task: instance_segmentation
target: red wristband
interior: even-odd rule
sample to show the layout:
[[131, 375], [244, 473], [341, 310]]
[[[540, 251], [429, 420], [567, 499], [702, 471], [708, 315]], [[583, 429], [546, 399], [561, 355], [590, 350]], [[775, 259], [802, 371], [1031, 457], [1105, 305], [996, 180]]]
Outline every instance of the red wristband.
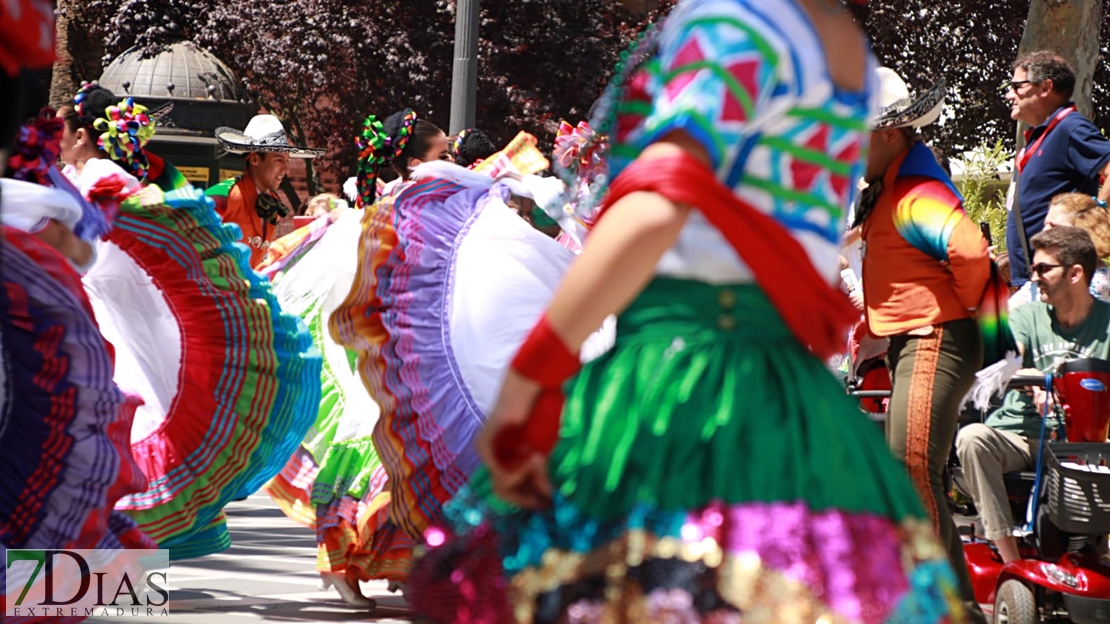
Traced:
[[581, 365], [579, 356], [570, 350], [550, 325], [545, 313], [535, 325], [513, 359], [511, 365], [512, 369], [523, 376], [537, 382], [544, 388], [560, 388], [563, 382], [577, 372]]
[[564, 400], [562, 393], [556, 389], [545, 389], [540, 393], [527, 419], [522, 424], [506, 426], [500, 430], [493, 440], [493, 451], [499, 464], [511, 470], [518, 467], [533, 454], [549, 455], [557, 442]]

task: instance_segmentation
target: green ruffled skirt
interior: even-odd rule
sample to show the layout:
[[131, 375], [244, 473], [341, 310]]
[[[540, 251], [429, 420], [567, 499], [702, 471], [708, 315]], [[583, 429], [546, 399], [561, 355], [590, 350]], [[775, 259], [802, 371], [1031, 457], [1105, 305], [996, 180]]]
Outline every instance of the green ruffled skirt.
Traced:
[[730, 503], [804, 501], [811, 510], [834, 508], [850, 512], [871, 512], [896, 519], [923, 514], [919, 500], [874, 425], [854, 406], [834, 376], [794, 338], [762, 291], [755, 285], [716, 286], [687, 280], [655, 279], [619, 318], [615, 349], [587, 365], [566, 387], [567, 399], [559, 441], [550, 464], [559, 491], [589, 515], [599, 519], [619, 517], [641, 503], [664, 509], [696, 509], [715, 499]]
[[619, 318], [615, 348], [587, 365], [568, 383], [560, 437], [548, 464], [555, 490], [550, 506], [534, 511], [517, 509], [495, 497], [484, 469], [444, 508], [449, 525], [426, 530], [427, 549], [410, 574], [409, 595], [418, 621], [451, 622], [465, 611], [473, 622], [737, 621], [752, 622], [912, 622], [926, 624], [961, 620], [955, 578], [903, 467], [893, 458], [876, 426], [852, 403], [831, 373], [794, 338], [764, 294], [754, 285], [716, 286], [694, 281], [655, 279]]

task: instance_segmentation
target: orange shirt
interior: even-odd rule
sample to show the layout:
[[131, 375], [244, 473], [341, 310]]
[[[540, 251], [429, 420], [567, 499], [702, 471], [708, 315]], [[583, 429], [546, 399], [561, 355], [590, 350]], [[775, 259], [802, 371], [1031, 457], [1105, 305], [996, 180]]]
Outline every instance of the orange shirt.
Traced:
[[872, 212], [863, 224], [862, 233], [864, 243], [863, 287], [868, 327], [875, 336], [891, 336], [919, 328], [974, 316], [990, 275], [990, 262], [987, 242], [978, 228], [964, 213], [961, 199], [948, 184], [947, 178], [925, 145], [918, 143], [893, 163], [883, 178], [883, 189]]
[[270, 243], [276, 238], [277, 227], [265, 222], [257, 213], [255, 209], [258, 194], [255, 184], [249, 175], [243, 175], [226, 192], [226, 197], [220, 191], [230, 180], [211, 188], [206, 194], [216, 202], [216, 209], [224, 223], [235, 223], [241, 228], [243, 235], [242, 242], [251, 248], [250, 265], [253, 269], [263, 261]]

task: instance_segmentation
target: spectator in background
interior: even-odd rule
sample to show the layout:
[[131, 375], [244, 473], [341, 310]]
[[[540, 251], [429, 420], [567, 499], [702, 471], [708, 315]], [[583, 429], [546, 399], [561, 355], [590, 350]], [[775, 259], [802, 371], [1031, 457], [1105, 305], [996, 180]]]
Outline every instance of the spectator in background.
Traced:
[[1049, 51], [1038, 51], [1021, 56], [1014, 62], [1012, 79], [1005, 86], [1005, 99], [1011, 104], [1011, 119], [1029, 124], [1031, 128], [1025, 132], [1026, 147], [1017, 155], [1015, 176], [1008, 201], [1010, 212], [1007, 224], [1006, 245], [1011, 254], [1011, 283], [1019, 288], [1029, 281], [1029, 238], [1042, 231], [1051, 199], [1062, 193], [1077, 192], [1106, 201], [1110, 195], [1110, 143], [1093, 123], [1077, 111], [1071, 99], [1075, 83], [1074, 71], [1062, 57]]
[[[1083, 230], [1066, 225], [1047, 229], [1030, 240], [1034, 252], [1033, 279], [1040, 283], [1039, 299], [1014, 311], [1009, 320], [1025, 368], [1018, 374], [1041, 375], [1052, 370], [1060, 359], [1110, 357], [1110, 304], [1093, 299], [1088, 293], [1097, 258], [1094, 244]], [[979, 512], [986, 538], [994, 543], [1004, 563], [1021, 558], [1016, 538], [1012, 535], [1013, 521], [1003, 479], [1004, 473], [1033, 469], [1042, 423], [1041, 410], [1045, 400], [1045, 390], [1035, 387], [1031, 393], [1023, 390], [1011, 390], [1006, 394], [1003, 405], [991, 413], [984, 424], [974, 423], [960, 430], [956, 440], [956, 450], [976, 508]], [[1054, 418], [1045, 423], [1050, 429], [1057, 426]]]
[[1105, 263], [1105, 258], [1110, 257], [1110, 212], [1104, 203], [1093, 197], [1077, 193], [1068, 193], [1054, 197], [1046, 216], [1044, 230], [1065, 226], [1074, 226], [1086, 231], [1091, 238], [1098, 257], [1095, 270], [1091, 279], [1090, 290], [1091, 295], [1104, 301], [1110, 301], [1110, 273]]

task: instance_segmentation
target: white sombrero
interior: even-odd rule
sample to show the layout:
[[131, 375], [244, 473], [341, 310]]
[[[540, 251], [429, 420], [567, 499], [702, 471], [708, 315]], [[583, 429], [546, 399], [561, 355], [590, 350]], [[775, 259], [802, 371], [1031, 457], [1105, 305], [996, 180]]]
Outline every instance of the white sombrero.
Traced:
[[325, 149], [291, 145], [280, 119], [272, 115], [255, 115], [243, 131], [227, 127], [216, 128], [214, 135], [222, 149], [230, 153], [239, 154], [272, 152], [288, 154], [291, 158], [314, 158], [325, 154]]
[[878, 129], [909, 127], [920, 128], [934, 123], [941, 115], [944, 105], [946, 84], [943, 78], [916, 97], [912, 97], [907, 84], [897, 73], [887, 67], [878, 67], [876, 71], [879, 81], [881, 110], [872, 127]]

